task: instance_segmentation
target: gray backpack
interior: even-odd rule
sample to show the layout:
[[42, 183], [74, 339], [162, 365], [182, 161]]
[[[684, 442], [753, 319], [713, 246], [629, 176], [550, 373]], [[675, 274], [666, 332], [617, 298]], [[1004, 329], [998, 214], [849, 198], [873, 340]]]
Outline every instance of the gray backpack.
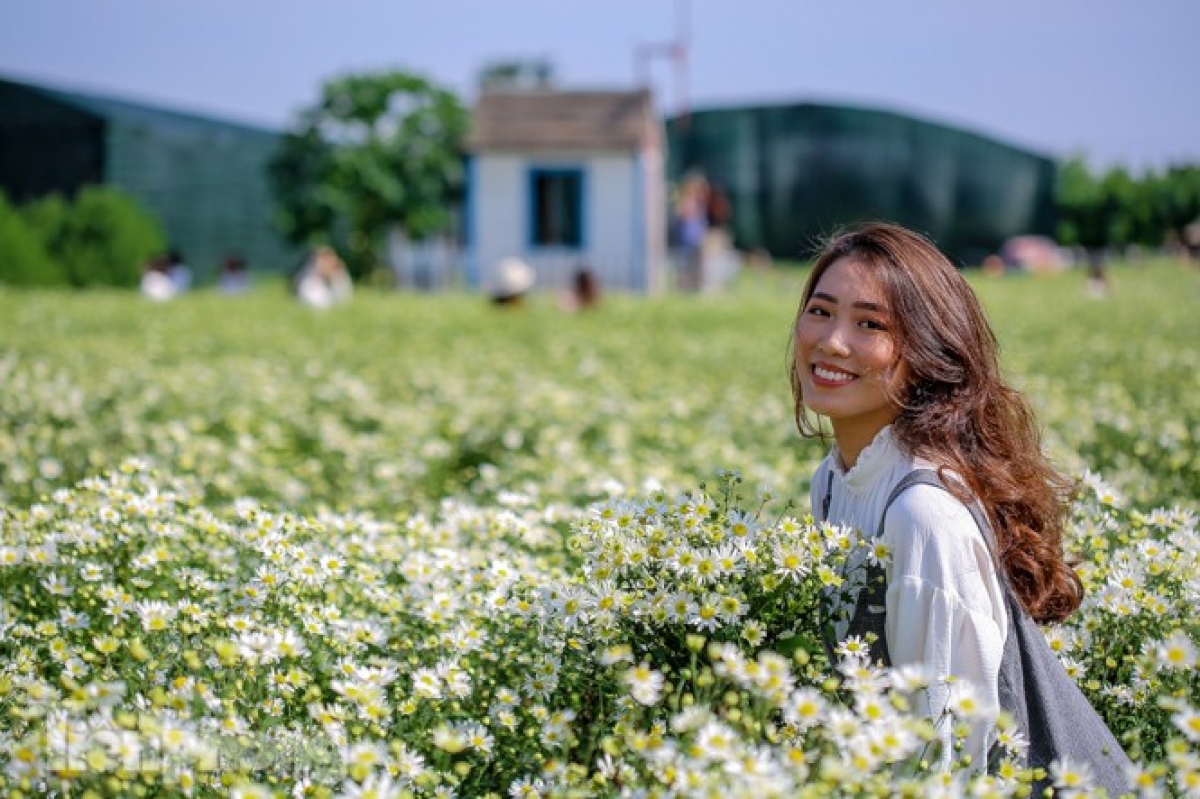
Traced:
[[[1062, 666], [1039, 627], [1014, 593], [999, 566], [996, 571], [1005, 597], [1008, 614], [1008, 629], [999, 672], [999, 700], [1001, 708], [1011, 715], [1029, 742], [1026, 766], [1047, 769], [1055, 759], [1088, 764], [1098, 787], [1104, 787], [1112, 798], [1128, 792], [1130, 760], [1105, 723]], [[870, 647], [871, 661], [892, 665], [886, 644], [885, 623], [886, 576], [882, 566], [869, 564], [866, 583], [860, 592], [847, 634], [867, 638], [868, 632], [875, 635]], [[887, 500], [875, 537], [883, 535], [887, 510], [901, 493], [919, 483], [947, 490], [935, 471], [923, 468], [909, 473], [895, 486]], [[993, 551], [990, 528], [981, 510], [973, 504], [966, 506]], [[1048, 775], [1033, 786], [1032, 796], [1038, 796], [1053, 783]], [[832, 472], [822, 510], [827, 517], [832, 487]]]

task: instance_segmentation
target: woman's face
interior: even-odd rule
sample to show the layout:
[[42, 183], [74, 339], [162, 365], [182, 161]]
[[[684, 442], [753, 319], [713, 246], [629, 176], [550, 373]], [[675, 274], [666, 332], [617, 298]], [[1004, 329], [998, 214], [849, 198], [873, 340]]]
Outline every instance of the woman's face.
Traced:
[[805, 405], [830, 419], [839, 442], [845, 437], [866, 444], [882, 428], [893, 421], [899, 412], [899, 407], [889, 399], [888, 388], [898, 388], [903, 375], [898, 360], [898, 348], [891, 309], [882, 288], [867, 266], [851, 257], [844, 257], [831, 264], [820, 277], [806, 306], [801, 310], [794, 333], [796, 368]]

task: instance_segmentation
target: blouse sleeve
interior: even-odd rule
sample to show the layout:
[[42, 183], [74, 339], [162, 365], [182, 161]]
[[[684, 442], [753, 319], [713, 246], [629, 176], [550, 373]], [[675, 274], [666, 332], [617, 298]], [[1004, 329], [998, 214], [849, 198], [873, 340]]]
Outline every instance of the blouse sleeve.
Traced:
[[[982, 705], [998, 708], [998, 675], [1007, 627], [1006, 611], [991, 555], [974, 519], [963, 504], [939, 487], [917, 486], [903, 493], [888, 511], [883, 538], [892, 550], [886, 605], [886, 631], [889, 653], [894, 665], [921, 664], [939, 679], [928, 691], [919, 709], [938, 724], [939, 737], [948, 745], [952, 724], [939, 721], [950, 697], [950, 687], [941, 681], [948, 677], [971, 683]], [[962, 753], [957, 756], [944, 745], [940, 765], [945, 769], [962, 754], [971, 754], [973, 763], [983, 769], [991, 736], [991, 724], [974, 722]]]

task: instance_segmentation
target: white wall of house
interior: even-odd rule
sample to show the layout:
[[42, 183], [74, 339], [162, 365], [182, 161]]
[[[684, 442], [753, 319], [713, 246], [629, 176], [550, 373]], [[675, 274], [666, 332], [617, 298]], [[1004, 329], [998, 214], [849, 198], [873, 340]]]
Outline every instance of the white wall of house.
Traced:
[[[569, 286], [575, 270], [584, 264], [592, 270], [605, 290], [655, 291], [659, 288], [664, 264], [664, 234], [660, 221], [661, 190], [652, 189], [661, 179], [661, 167], [635, 153], [598, 153], [566, 153], [477, 153], [469, 164], [468, 229], [470, 254], [469, 279], [486, 290], [490, 285], [494, 268], [506, 257], [519, 257], [536, 270], [538, 287], [554, 289]], [[579, 170], [582, 176], [582, 239], [579, 247], [536, 246], [532, 241], [533, 215], [530, 170]]]
[[639, 172], [644, 198], [641, 214], [645, 222], [646, 281], [645, 292], [658, 293], [668, 290], [670, 281], [670, 255], [668, 245], [668, 233], [667, 210], [668, 204], [665, 169], [665, 158], [660, 149], [644, 148], [639, 156]]

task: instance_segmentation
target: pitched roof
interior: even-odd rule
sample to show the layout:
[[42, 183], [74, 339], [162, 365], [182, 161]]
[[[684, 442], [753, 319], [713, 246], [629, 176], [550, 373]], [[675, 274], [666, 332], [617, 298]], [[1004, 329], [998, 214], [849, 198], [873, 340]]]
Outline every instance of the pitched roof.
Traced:
[[649, 90], [625, 91], [594, 91], [508, 90], [484, 92], [476, 103], [466, 147], [471, 151], [503, 149], [540, 150], [553, 149], [633, 149], [644, 143], [658, 122]]

